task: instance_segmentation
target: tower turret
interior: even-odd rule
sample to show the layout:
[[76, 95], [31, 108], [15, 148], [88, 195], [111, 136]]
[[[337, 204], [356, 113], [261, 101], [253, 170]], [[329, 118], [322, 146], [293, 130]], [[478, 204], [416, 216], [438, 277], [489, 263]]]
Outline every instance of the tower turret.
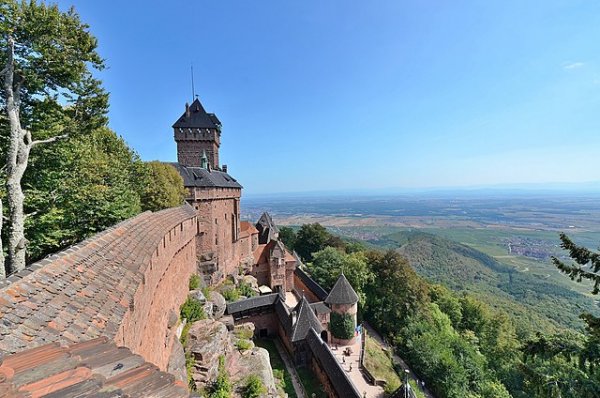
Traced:
[[195, 99], [191, 105], [186, 104], [185, 111], [172, 127], [174, 130], [174, 136], [177, 146], [178, 163], [183, 166], [201, 167], [208, 168], [201, 165], [203, 152], [208, 160], [208, 165], [214, 169], [219, 169], [219, 154], [221, 127], [221, 123], [215, 114], [206, 112], [199, 100]]

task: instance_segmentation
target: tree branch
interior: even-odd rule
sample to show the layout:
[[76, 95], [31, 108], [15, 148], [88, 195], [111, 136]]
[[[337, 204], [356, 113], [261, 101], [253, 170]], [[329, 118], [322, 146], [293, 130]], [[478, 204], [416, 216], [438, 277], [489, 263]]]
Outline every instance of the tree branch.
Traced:
[[70, 134], [62, 134], [47, 139], [39, 140], [32, 141], [30, 145], [31, 145], [32, 149], [35, 146], [42, 144], [46, 144], [55, 142], [59, 140], [67, 138]]

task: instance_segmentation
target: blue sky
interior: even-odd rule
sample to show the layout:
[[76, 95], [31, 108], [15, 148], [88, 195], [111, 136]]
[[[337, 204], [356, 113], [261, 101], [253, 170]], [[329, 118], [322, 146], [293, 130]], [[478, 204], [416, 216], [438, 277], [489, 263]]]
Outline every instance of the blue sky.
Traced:
[[110, 125], [146, 160], [175, 161], [176, 151], [171, 126], [191, 99], [190, 64], [194, 63], [196, 91], [208, 112], [215, 112], [223, 123], [221, 160], [250, 193], [351, 189], [450, 187], [497, 184], [600, 181], [600, 2], [571, 0], [559, 1], [321, 1], [113, 1], [60, 1], [61, 9], [73, 4], [99, 40], [101, 53], [109, 67], [99, 74], [111, 94]]

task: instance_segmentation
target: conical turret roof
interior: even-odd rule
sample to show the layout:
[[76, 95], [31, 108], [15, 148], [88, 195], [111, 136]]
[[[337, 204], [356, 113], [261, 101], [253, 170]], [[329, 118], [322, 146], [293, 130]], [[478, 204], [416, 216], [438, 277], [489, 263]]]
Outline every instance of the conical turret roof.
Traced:
[[330, 304], [353, 304], [357, 303], [359, 299], [357, 294], [342, 272], [329, 294], [325, 299], [325, 303]]

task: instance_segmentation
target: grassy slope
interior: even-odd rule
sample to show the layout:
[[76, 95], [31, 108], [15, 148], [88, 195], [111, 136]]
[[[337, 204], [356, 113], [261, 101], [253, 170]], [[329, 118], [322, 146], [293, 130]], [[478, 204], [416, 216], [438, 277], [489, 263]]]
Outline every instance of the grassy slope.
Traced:
[[291, 376], [287, 370], [284, 363], [279, 354], [273, 340], [267, 339], [256, 339], [255, 342], [256, 346], [261, 347], [267, 350], [269, 354], [271, 366], [274, 372], [279, 371], [284, 375], [283, 384], [284, 384], [283, 389], [285, 393], [287, 393], [289, 398], [295, 398], [297, 397], [292, 383]]
[[[441, 283], [455, 290], [468, 292], [473, 294], [494, 307], [499, 308], [511, 314], [522, 332], [529, 333], [541, 330], [549, 331], [564, 327], [580, 327], [578, 316], [582, 311], [594, 311], [595, 306], [592, 299], [581, 294], [569, 286], [570, 281], [561, 279], [549, 280], [542, 275], [530, 272], [520, 272], [519, 267], [505, 261], [500, 262], [495, 258], [471, 247], [443, 237], [417, 231], [401, 231], [387, 236], [375, 242], [380, 246], [395, 247], [407, 257], [417, 272], [434, 282]], [[480, 239], [485, 242], [485, 237]]]

